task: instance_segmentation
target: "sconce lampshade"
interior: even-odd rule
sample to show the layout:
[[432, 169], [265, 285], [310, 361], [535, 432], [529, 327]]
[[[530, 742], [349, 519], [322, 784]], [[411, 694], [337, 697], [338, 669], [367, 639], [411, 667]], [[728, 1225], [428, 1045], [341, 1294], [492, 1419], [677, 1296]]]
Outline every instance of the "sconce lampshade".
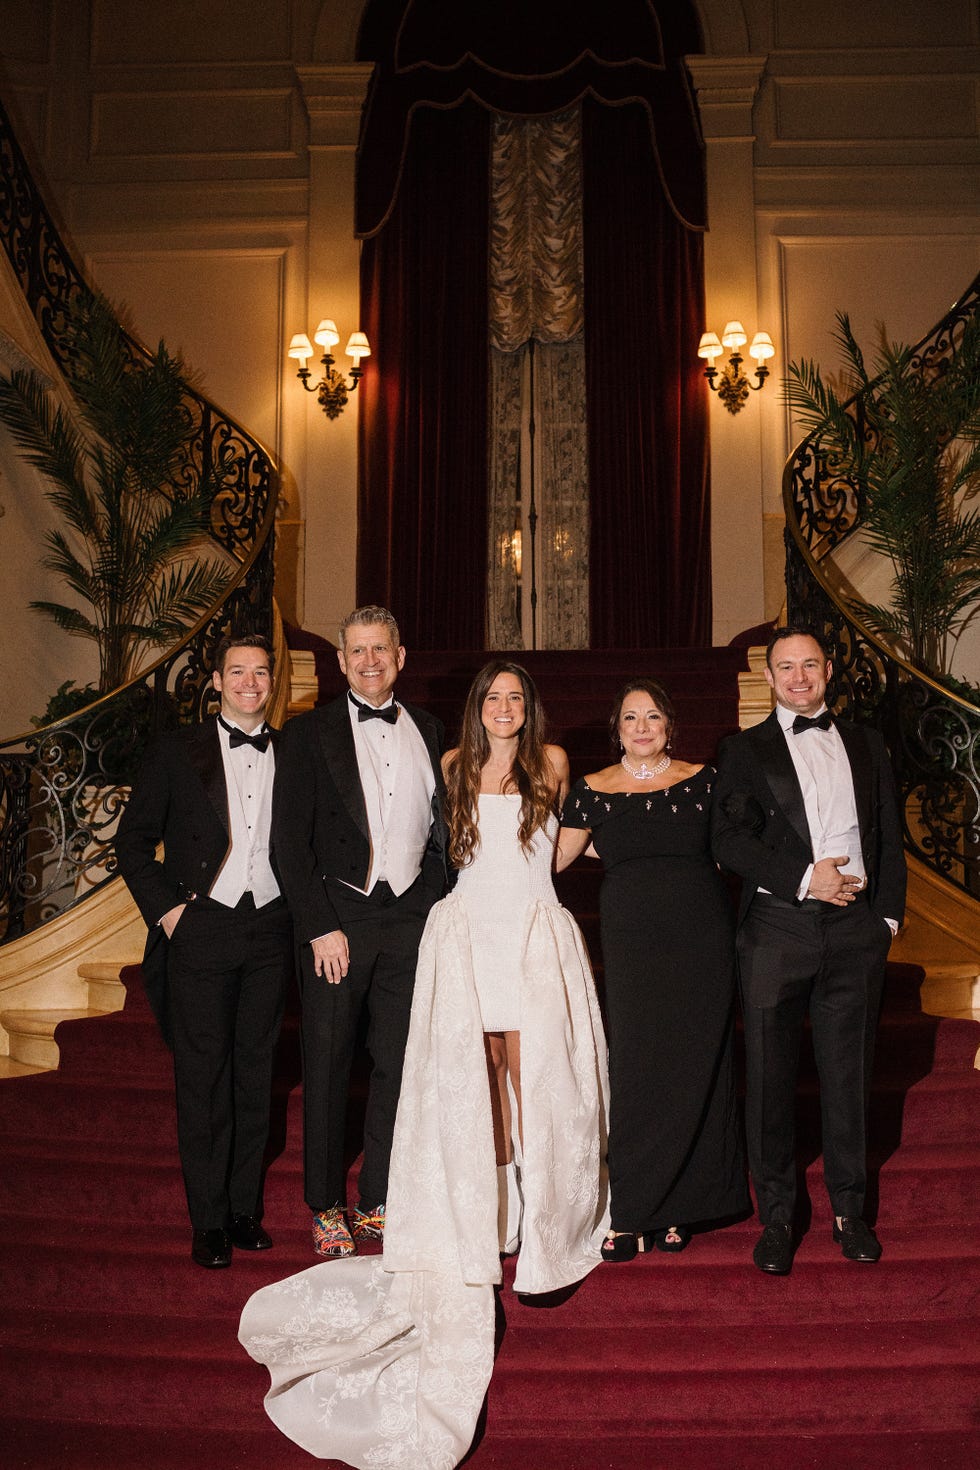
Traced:
[[706, 332], [701, 335], [698, 350], [698, 357], [708, 359], [713, 365], [714, 359], [722, 354], [723, 349], [717, 335], [712, 332]]
[[747, 335], [740, 321], [729, 321], [725, 327], [721, 339], [724, 347], [735, 351], [747, 342]]
[[325, 319], [319, 323], [313, 339], [328, 352], [341, 339], [333, 320]]
[[371, 349], [366, 335], [362, 332], [351, 333], [346, 346], [345, 352], [358, 365], [361, 359], [371, 354]]
[[756, 332], [749, 349], [749, 355], [754, 359], [761, 362], [773, 357], [775, 353], [775, 349], [769, 334], [765, 332]]
[[300, 334], [292, 335], [287, 355], [290, 358], [299, 360], [301, 364], [314, 355], [314, 350], [306, 334]]

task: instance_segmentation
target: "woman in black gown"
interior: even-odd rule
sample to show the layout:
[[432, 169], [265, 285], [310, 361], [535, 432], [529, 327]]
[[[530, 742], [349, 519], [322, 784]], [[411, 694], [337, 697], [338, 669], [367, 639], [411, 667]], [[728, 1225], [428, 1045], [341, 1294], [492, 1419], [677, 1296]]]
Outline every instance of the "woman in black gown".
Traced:
[[605, 869], [600, 905], [610, 1072], [610, 1139], [611, 1229], [602, 1250], [605, 1260], [630, 1260], [653, 1240], [660, 1249], [679, 1251], [689, 1242], [691, 1224], [737, 1215], [749, 1205], [733, 1079], [734, 973], [733, 917], [727, 891], [709, 854], [708, 832], [715, 769], [678, 760], [669, 754], [675, 712], [661, 685], [643, 678], [630, 681], [616, 702], [609, 727], [622, 760], [576, 783], [564, 805], [557, 866], [564, 868], [592, 841]]

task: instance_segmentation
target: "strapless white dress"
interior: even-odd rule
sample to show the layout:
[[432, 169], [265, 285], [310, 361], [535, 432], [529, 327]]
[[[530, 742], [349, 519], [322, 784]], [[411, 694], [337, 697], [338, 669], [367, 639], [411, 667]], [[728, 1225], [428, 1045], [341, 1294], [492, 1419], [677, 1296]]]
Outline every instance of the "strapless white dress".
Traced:
[[460, 871], [454, 891], [466, 910], [474, 977], [484, 1031], [521, 1030], [521, 999], [527, 978], [521, 974], [526, 918], [535, 903], [558, 904], [551, 873], [558, 821], [552, 816], [546, 828], [537, 830], [527, 851], [520, 844], [518, 835], [521, 806], [520, 795], [479, 795], [479, 845], [470, 864]]
[[502, 1280], [498, 1231], [498, 1183], [483, 1035], [487, 1017], [496, 1029], [520, 1029], [523, 1109], [523, 1221], [513, 1289], [522, 1293], [554, 1292], [583, 1278], [598, 1262], [609, 1215], [605, 1163], [608, 1108], [607, 1053], [591, 971], [579, 927], [557, 902], [549, 873], [554, 832], [550, 825], [527, 858], [517, 842], [517, 798], [481, 797], [479, 854], [452, 894], [432, 908], [420, 948], [412, 1015], [392, 1150], [383, 1256], [325, 1262], [254, 1293], [243, 1310], [239, 1336], [248, 1353], [271, 1372], [265, 1410], [281, 1430], [315, 1457], [339, 1459], [361, 1470], [453, 1470], [469, 1449], [492, 1370], [495, 1328], [494, 1286]]

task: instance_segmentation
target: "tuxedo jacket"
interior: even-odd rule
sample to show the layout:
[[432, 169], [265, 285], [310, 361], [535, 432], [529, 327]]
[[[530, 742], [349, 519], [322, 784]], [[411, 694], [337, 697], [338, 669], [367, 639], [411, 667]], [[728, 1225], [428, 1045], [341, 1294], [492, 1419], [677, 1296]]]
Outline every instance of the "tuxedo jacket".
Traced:
[[[806, 869], [814, 860], [803, 795], [775, 709], [763, 723], [726, 739], [721, 743], [712, 810], [712, 847], [716, 862], [743, 878], [739, 922], [743, 920], [758, 888], [793, 903]], [[881, 918], [902, 921], [905, 906], [906, 872], [900, 813], [885, 745], [877, 731], [842, 720], [835, 720], [851, 768], [870, 905]]]
[[[195, 895], [207, 894], [225, 860], [231, 840], [226, 782], [216, 719], [159, 736], [149, 749], [119, 825], [115, 845], [119, 870], [149, 928], [143, 963], [143, 979], [147, 994], [165, 1036], [169, 1035], [165, 1001], [167, 938], [158, 920], [167, 912]], [[163, 853], [158, 857], [157, 848], [163, 842]], [[271, 731], [274, 745], [278, 732]]]
[[[273, 840], [299, 945], [343, 927], [330, 895], [327, 879], [336, 879], [363, 889], [367, 881], [371, 856], [370, 833], [350, 717], [347, 693], [330, 703], [293, 718], [284, 728], [278, 749], [274, 801]], [[443, 740], [443, 724], [427, 712], [399, 701], [422, 735], [435, 776], [431, 828], [421, 870], [434, 899], [441, 897], [446, 888], [448, 835], [443, 810], [445, 792], [440, 763]]]

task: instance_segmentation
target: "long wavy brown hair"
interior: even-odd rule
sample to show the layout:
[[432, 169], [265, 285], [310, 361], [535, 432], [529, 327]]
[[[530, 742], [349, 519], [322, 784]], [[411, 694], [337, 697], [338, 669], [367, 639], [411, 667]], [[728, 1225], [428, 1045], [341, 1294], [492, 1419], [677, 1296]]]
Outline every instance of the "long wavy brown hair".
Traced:
[[516, 663], [497, 658], [487, 664], [479, 671], [468, 693], [462, 719], [458, 749], [447, 775], [447, 821], [450, 833], [449, 856], [455, 867], [465, 867], [472, 861], [479, 843], [478, 804], [482, 770], [490, 756], [490, 743], [482, 721], [482, 707], [492, 685], [500, 674], [511, 674], [519, 679], [524, 697], [525, 723], [520, 731], [514, 764], [504, 786], [507, 792], [521, 795], [519, 841], [527, 851], [536, 831], [544, 826], [554, 808], [556, 794], [553, 771], [545, 752], [545, 716], [536, 687], [525, 669]]

